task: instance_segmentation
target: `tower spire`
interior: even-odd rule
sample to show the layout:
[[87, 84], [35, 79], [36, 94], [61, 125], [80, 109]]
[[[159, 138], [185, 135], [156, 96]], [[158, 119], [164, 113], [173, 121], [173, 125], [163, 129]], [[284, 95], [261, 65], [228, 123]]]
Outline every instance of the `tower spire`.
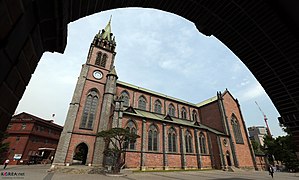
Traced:
[[112, 15], [111, 15], [109, 20], [105, 28], [99, 31], [96, 35], [93, 42], [94, 45], [100, 47], [114, 52], [116, 44], [115, 40], [115, 36], [113, 36], [113, 34], [111, 30], [111, 25]]
[[102, 38], [107, 40], [110, 41], [111, 41], [112, 34], [111, 29], [111, 22], [112, 16], [111, 14], [110, 19], [104, 30], [102, 30]]

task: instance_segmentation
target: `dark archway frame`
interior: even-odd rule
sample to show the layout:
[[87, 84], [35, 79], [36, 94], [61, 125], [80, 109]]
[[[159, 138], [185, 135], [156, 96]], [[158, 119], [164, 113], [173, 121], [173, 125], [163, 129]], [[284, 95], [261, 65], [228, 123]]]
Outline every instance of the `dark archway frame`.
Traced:
[[208, 36], [212, 35], [216, 37], [240, 58], [261, 84], [271, 99], [281, 115], [279, 122], [289, 127], [295, 137], [294, 140], [297, 145], [299, 154], [299, 40], [299, 20], [296, 7], [299, 7], [299, 2], [295, 0], [284, 1], [280, 0], [275, 1], [267, 0], [254, 1], [250, 0], [239, 1], [231, 0], [217, 0], [213, 1], [207, 0], [162, 0], [158, 1], [152, 0], [56, 0], [49, 1], [37, 0], [2, 0], [0, 4], [1, 21], [0, 37], [0, 130], [5, 130], [19, 102], [42, 55], [46, 51], [63, 53], [67, 42], [67, 24], [81, 18], [105, 10], [128, 7], [138, 7], [153, 8], [176, 14], [194, 23], [199, 31]]

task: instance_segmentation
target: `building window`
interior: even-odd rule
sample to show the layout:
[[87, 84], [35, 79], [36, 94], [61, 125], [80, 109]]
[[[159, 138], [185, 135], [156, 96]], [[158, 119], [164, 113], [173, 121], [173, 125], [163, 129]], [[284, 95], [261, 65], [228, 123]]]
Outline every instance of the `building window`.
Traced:
[[48, 139], [45, 139], [45, 144], [49, 143], [48, 142]]
[[17, 136], [16, 139], [16, 141], [19, 141], [20, 140], [20, 136]]
[[26, 129], [26, 123], [22, 123], [22, 125], [21, 129]]
[[192, 117], [193, 121], [196, 121], [196, 123], [198, 119], [197, 118], [197, 114], [196, 110], [193, 110], [192, 113]]
[[36, 125], [36, 130], [39, 131], [41, 131], [41, 127], [38, 125], [37, 127]]
[[186, 153], [192, 153], [193, 152], [192, 147], [192, 138], [191, 133], [187, 130], [185, 135], [185, 139]]
[[50, 134], [52, 134], [52, 130], [50, 128], [48, 132]]
[[156, 100], [154, 106], [154, 112], [156, 113], [160, 113], [160, 115], [162, 111], [161, 110], [161, 105], [162, 107], [160, 100]]
[[207, 153], [206, 148], [206, 139], [203, 133], [200, 133], [199, 140], [200, 150], [201, 154], [206, 154]]
[[[127, 125], [126, 129], [129, 130], [130, 134], [131, 133], [137, 134], [137, 131], [135, 123], [131, 120], [130, 120]], [[130, 141], [128, 144], [128, 149], [133, 150], [137, 149], [136, 148], [135, 143], [136, 145], [136, 141]]]
[[168, 113], [169, 115], [174, 117], [175, 115], [175, 106], [174, 108], [173, 104], [170, 104], [168, 109]]
[[44, 131], [45, 128], [43, 126], [39, 129], [42, 131]]
[[100, 66], [105, 68], [107, 60], [107, 54], [104, 54], [101, 60], [100, 65]]
[[138, 102], [138, 108], [144, 110], [146, 110], [146, 99], [142, 96], [140, 96]]
[[100, 66], [100, 63], [102, 58], [102, 54], [103, 53], [99, 52], [98, 51], [95, 63], [95, 65]]
[[181, 118], [183, 119], [187, 119], [187, 113], [185, 108], [183, 107], [181, 111]]
[[168, 132], [168, 152], [177, 152], [176, 146], [177, 142], [175, 141], [177, 141], [177, 137], [176, 132], [174, 128], [170, 128]]
[[151, 151], [158, 151], [158, 131], [156, 127], [157, 126], [151, 125], [148, 132], [148, 150]]
[[127, 107], [129, 106], [129, 93], [127, 91], [123, 91], [121, 94], [120, 98], [123, 100], [123, 105]]
[[92, 130], [93, 126], [93, 123], [96, 115], [96, 111], [98, 103], [98, 92], [97, 94], [96, 90], [91, 90], [88, 94], [86, 100], [84, 108], [81, 122], [80, 127], [80, 128], [84, 129], [88, 129]]
[[234, 134], [236, 143], [239, 144], [244, 144], [244, 141], [243, 140], [240, 126], [235, 116], [233, 114], [231, 121]]

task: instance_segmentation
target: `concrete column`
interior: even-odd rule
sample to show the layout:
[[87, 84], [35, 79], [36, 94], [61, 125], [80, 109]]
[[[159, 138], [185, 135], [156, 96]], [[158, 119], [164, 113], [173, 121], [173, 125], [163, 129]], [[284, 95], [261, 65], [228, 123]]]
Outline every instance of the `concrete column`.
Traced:
[[186, 166], [186, 153], [185, 140], [183, 128], [184, 127], [180, 126], [180, 143], [181, 141], [180, 145], [181, 159], [181, 164], [183, 169], [184, 169], [188, 168]]
[[209, 133], [207, 133], [208, 146], [211, 160], [211, 164], [213, 168], [215, 165], [214, 155], [213, 152], [211, 140]]
[[115, 103], [115, 109], [113, 113], [112, 128], [119, 127], [117, 128], [122, 128], [122, 124], [123, 108], [123, 101], [121, 100], [116, 100]]
[[146, 133], [147, 135], [146, 130], [146, 120], [143, 120], [142, 123], [142, 135], [141, 139], [142, 137], [141, 144], [141, 169], [142, 171], [146, 170], [145, 163], [146, 158], [144, 154], [144, 153], [146, 150]]
[[225, 169], [224, 161], [225, 161], [223, 157], [223, 153], [221, 141], [219, 136], [217, 136], [217, 142], [219, 150], [219, 154], [221, 163], [221, 169]]
[[235, 167], [239, 167], [239, 165], [236, 153], [235, 143], [233, 141], [231, 132], [230, 127], [230, 125], [227, 118], [226, 113], [224, 106], [222, 96], [221, 98], [221, 94], [218, 94], [220, 110], [221, 110], [224, 120], [225, 128], [227, 132], [228, 136], [229, 134], [229, 139], [232, 155]]
[[66, 162], [65, 162], [70, 143], [73, 130], [75, 122], [77, 118], [77, 114], [80, 106], [80, 102], [83, 90], [85, 84], [86, 78], [88, 72], [89, 66], [83, 64], [80, 75], [78, 79], [74, 94], [73, 95], [72, 101], [70, 105], [66, 119], [63, 130], [61, 134], [60, 138], [55, 155], [53, 163], [53, 165], [65, 165]]
[[197, 163], [198, 169], [201, 169], [202, 168], [202, 164], [200, 150], [199, 144], [198, 131], [197, 129], [194, 129], [194, 135], [195, 147], [197, 159]]
[[163, 123], [163, 138], [162, 136], [163, 142], [163, 166], [164, 170], [168, 170], [168, 163], [167, 148], [167, 144], [166, 144], [168, 141], [167, 136], [167, 132], [166, 125], [167, 124]]
[[[103, 98], [102, 108], [100, 117], [100, 121], [98, 127], [98, 132], [100, 132], [104, 130], [107, 130], [112, 127], [108, 127], [111, 111], [111, 107], [114, 102], [114, 96], [116, 92], [116, 84], [117, 76], [112, 74], [108, 74], [107, 77], [107, 81], [105, 87], [105, 92]], [[96, 138], [95, 147], [95, 151], [93, 159], [93, 164], [96, 166], [101, 166], [103, 165], [104, 155], [103, 153], [105, 149], [105, 143], [103, 139], [104, 138], [98, 137]]]

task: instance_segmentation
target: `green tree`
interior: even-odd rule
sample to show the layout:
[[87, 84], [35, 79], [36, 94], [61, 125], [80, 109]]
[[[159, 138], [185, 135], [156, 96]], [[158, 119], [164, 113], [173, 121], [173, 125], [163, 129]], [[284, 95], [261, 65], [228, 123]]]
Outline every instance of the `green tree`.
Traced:
[[280, 136], [276, 138], [269, 137], [269, 136], [264, 137], [264, 146], [263, 148], [269, 159], [269, 163], [273, 163], [275, 159], [276, 161], [280, 161], [285, 165], [287, 169], [291, 170], [295, 170], [299, 168], [299, 162], [296, 156], [295, 152], [295, 145], [293, 144], [292, 137], [289, 133], [288, 135], [284, 136]]
[[2, 142], [8, 137], [8, 134], [4, 132], [0, 132], [0, 162], [3, 162], [5, 159], [8, 153], [9, 147], [9, 143], [5, 142], [7, 143]]
[[261, 148], [260, 144], [256, 141], [255, 140], [251, 140], [251, 143], [255, 154], [258, 155], [264, 154], [264, 153]]
[[130, 133], [129, 130], [121, 128], [113, 128], [111, 129], [106, 131], [102, 131], [97, 134], [98, 137], [102, 137], [104, 140], [106, 144], [106, 148], [104, 152], [105, 157], [109, 157], [113, 159], [112, 164], [112, 173], [119, 173], [121, 169], [121, 168], [124, 164], [125, 160], [125, 153], [129, 142], [136, 142], [136, 139], [140, 137], [140, 136], [134, 133]]

